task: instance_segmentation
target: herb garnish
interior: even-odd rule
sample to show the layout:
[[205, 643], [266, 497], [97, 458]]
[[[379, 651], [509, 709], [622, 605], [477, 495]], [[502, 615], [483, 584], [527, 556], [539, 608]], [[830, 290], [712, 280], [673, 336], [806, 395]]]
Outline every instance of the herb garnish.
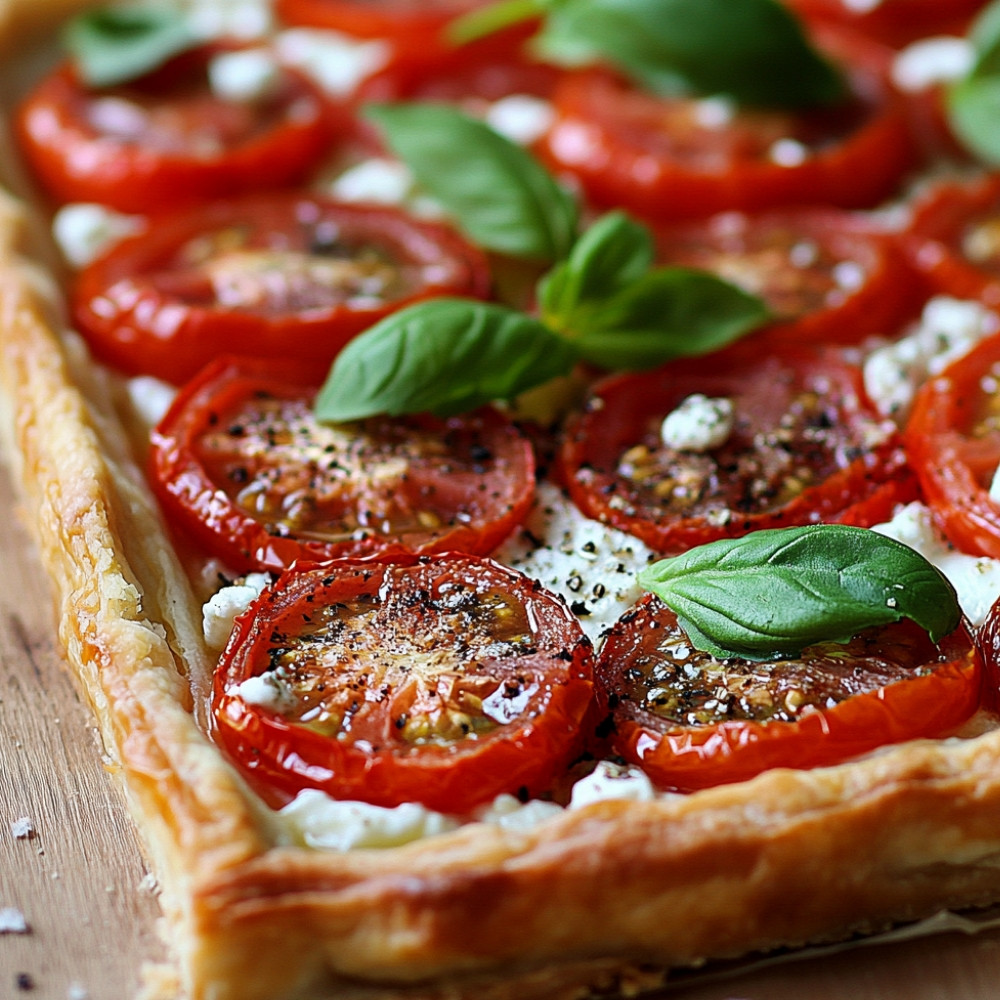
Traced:
[[903, 544], [866, 528], [821, 524], [790, 528], [761, 530], [740, 538], [715, 541], [651, 565], [638, 574], [640, 585], [658, 595], [674, 612], [696, 648], [720, 658], [736, 656], [757, 660], [796, 655], [812, 643], [846, 641], [863, 629], [909, 618], [926, 630], [935, 643], [958, 626], [961, 615], [955, 591], [947, 579], [920, 554]]

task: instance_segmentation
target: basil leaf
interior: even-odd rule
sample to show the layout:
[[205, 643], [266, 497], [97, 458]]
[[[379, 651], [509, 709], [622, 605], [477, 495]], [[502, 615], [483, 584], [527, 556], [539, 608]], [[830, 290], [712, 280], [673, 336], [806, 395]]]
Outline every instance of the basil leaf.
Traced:
[[607, 298], [584, 299], [556, 323], [546, 317], [556, 329], [564, 329], [584, 359], [603, 368], [615, 370], [640, 370], [653, 367], [676, 358], [706, 354], [723, 347], [763, 324], [769, 317], [768, 309], [761, 300], [708, 273], [684, 268], [662, 268], [653, 271]]
[[989, 165], [1000, 166], [1000, 130], [996, 127], [1000, 117], [1000, 75], [997, 76], [971, 77], [962, 81], [950, 88], [947, 99], [950, 123], [952, 129], [966, 149]]
[[446, 34], [448, 40], [457, 45], [463, 45], [521, 22], [538, 18], [546, 0], [500, 0], [498, 2], [476, 7], [457, 17], [447, 25]]
[[352, 341], [340, 352], [314, 406], [317, 419], [333, 422], [354, 420], [382, 413], [392, 415], [428, 411], [444, 416], [467, 411], [494, 400], [509, 398], [570, 370], [578, 358], [575, 349], [539, 322], [505, 307], [471, 300], [442, 298], [421, 302], [388, 316]]
[[1000, 3], [994, 2], [981, 13], [974, 23], [969, 34], [975, 53], [975, 61], [968, 75], [949, 88], [947, 94], [947, 109], [952, 130], [968, 151], [990, 165], [1000, 165], [1000, 136], [996, 127], [997, 115], [1000, 110]]
[[825, 641], [845, 641], [865, 628], [909, 618], [925, 629], [935, 642], [958, 627], [961, 614], [953, 587], [940, 572], [910, 547], [870, 530], [839, 525], [812, 525], [798, 528], [762, 530], [737, 539], [727, 539], [700, 546], [680, 556], [655, 563], [639, 573], [639, 583], [670, 605], [696, 647], [717, 657], [739, 656], [754, 660], [796, 655], [809, 645]]
[[565, 257], [576, 238], [578, 217], [575, 199], [525, 150], [494, 131], [485, 124], [443, 104], [371, 105], [364, 114], [380, 127], [390, 149], [409, 166], [419, 183], [443, 205], [455, 223], [471, 240], [490, 250], [520, 258], [549, 261]]
[[556, 266], [538, 283], [538, 299], [543, 319], [557, 330], [571, 324], [563, 323], [584, 298], [603, 298], [642, 278], [653, 263], [654, 249], [649, 230], [623, 212], [615, 211], [602, 216], [579, 237], [565, 262]]
[[84, 82], [93, 87], [104, 87], [135, 79], [160, 66], [173, 56], [193, 46], [196, 40], [179, 11], [168, 6], [126, 8], [104, 8], [80, 15], [68, 23], [63, 34], [63, 42]]
[[727, 94], [743, 104], [795, 108], [834, 104], [846, 97], [847, 87], [842, 74], [810, 45], [796, 17], [776, 0], [565, 0], [550, 9], [539, 44], [548, 54], [565, 48], [576, 59], [582, 47], [606, 58], [646, 87], [676, 93], [679, 81], [701, 94]]

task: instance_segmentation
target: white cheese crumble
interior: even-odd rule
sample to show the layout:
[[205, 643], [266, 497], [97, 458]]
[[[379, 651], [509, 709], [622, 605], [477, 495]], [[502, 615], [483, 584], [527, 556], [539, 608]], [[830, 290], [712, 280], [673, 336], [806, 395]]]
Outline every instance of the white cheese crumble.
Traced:
[[16, 839], [31, 839], [35, 834], [35, 828], [32, 820], [28, 817], [21, 817], [11, 823], [11, 830], [12, 836]]
[[362, 161], [346, 169], [329, 182], [328, 189], [332, 197], [341, 201], [360, 204], [369, 203], [403, 208], [418, 218], [438, 221], [446, 215], [440, 203], [421, 189], [410, 169], [401, 162], [387, 158], [374, 157]]
[[30, 928], [22, 912], [18, 909], [14, 907], [0, 907], [0, 935], [7, 934], [25, 934], [30, 933]]
[[543, 800], [531, 800], [522, 803], [515, 795], [502, 794], [480, 812], [477, 819], [482, 822], [509, 830], [526, 831], [532, 829], [548, 819], [563, 812], [562, 807], [555, 803]]
[[185, 7], [185, 19], [192, 32], [201, 39], [230, 38], [247, 40], [264, 36], [272, 31], [274, 22], [271, 0], [189, 0]]
[[535, 505], [522, 528], [516, 531], [493, 555], [498, 560], [521, 571], [564, 599], [580, 620], [584, 630], [596, 644], [600, 637], [643, 593], [635, 578], [637, 572], [655, 558], [653, 552], [638, 539], [582, 516], [558, 488], [543, 482], [537, 489]]
[[150, 430], [162, 420], [177, 394], [177, 388], [153, 376], [136, 376], [128, 381], [126, 390], [133, 412]]
[[904, 419], [921, 384], [928, 378], [938, 375], [953, 361], [965, 355], [982, 339], [1000, 330], [1000, 319], [979, 303], [938, 296], [927, 302], [919, 321], [900, 339], [876, 348], [867, 357], [864, 364], [864, 379], [865, 389], [880, 413], [898, 420]]
[[796, 140], [789, 138], [783, 138], [773, 143], [769, 150], [769, 159], [776, 165], [786, 167], [793, 167], [803, 164], [809, 155], [808, 147]]
[[280, 810], [279, 814], [296, 838], [307, 846], [343, 851], [361, 848], [391, 848], [454, 829], [459, 825], [456, 820], [414, 803], [405, 803], [394, 808], [376, 806], [361, 802], [335, 800], [317, 790], [308, 789], [300, 792], [294, 800]]
[[81, 202], [64, 205], [55, 214], [52, 224], [53, 236], [66, 262], [75, 268], [83, 268], [95, 260], [123, 238], [139, 232], [146, 226], [141, 216], [127, 215], [98, 204]]
[[279, 60], [304, 72], [329, 94], [336, 97], [350, 96], [362, 81], [382, 68], [390, 58], [391, 48], [381, 41], [361, 41], [338, 32], [307, 28], [291, 28], [277, 33], [274, 43]]
[[570, 808], [581, 808], [595, 802], [613, 800], [650, 801], [656, 798], [658, 794], [650, 780], [642, 770], [633, 766], [624, 766], [608, 761], [600, 761], [592, 773], [574, 784], [571, 794]]
[[274, 53], [263, 46], [254, 48], [220, 53], [211, 58], [208, 69], [210, 87], [214, 95], [223, 100], [238, 102], [250, 102], [264, 98], [275, 91], [281, 79], [281, 70]]
[[203, 607], [203, 633], [205, 641], [210, 649], [221, 650], [225, 646], [231, 632], [235, 618], [244, 612], [271, 581], [267, 573], [250, 573], [241, 580], [222, 588], [211, 597]]
[[284, 671], [280, 667], [261, 674], [252, 676], [229, 689], [228, 693], [240, 698], [246, 705], [259, 707], [278, 714], [290, 713], [297, 706], [297, 698], [293, 685]]
[[514, 142], [525, 146], [530, 145], [539, 139], [548, 131], [554, 119], [554, 108], [550, 102], [536, 96], [523, 94], [514, 94], [495, 101], [485, 110], [484, 121], [494, 130]]
[[964, 38], [944, 36], [921, 39], [901, 50], [894, 59], [891, 70], [892, 80], [897, 87], [906, 92], [917, 93], [937, 84], [960, 80], [971, 68], [974, 61], [974, 52], [971, 42]]
[[727, 398], [710, 398], [698, 392], [687, 397], [671, 412], [664, 419], [661, 426], [660, 436], [665, 447], [683, 451], [706, 452], [721, 446], [730, 436], [734, 421], [734, 409], [732, 401]]
[[733, 120], [738, 110], [738, 104], [730, 98], [719, 95], [698, 100], [693, 103], [693, 110], [696, 123], [703, 128], [710, 129], [721, 129], [727, 127]]
[[1000, 590], [1000, 560], [986, 557], [968, 555], [953, 548], [934, 526], [929, 508], [920, 502], [914, 502], [904, 507], [888, 522], [874, 526], [875, 530], [913, 548], [944, 574], [954, 586], [962, 609], [973, 625], [978, 626], [984, 621]]

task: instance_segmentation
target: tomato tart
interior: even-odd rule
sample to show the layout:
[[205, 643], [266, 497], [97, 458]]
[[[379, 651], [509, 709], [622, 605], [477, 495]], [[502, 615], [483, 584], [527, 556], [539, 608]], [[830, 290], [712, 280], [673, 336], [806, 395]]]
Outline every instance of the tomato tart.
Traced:
[[[990, 166], [973, 166], [978, 186], [939, 183], [922, 158], [889, 70], [898, 34], [833, 23], [837, 4], [715, 1], [707, 19], [696, 2], [570, 0], [564, 5], [280, 0], [226, 13], [215, 5], [99, 8], [87, 3], [14, 4], [2, 26], [9, 133], [0, 162], [0, 375], [9, 447], [55, 601], [66, 661], [94, 715], [161, 890], [171, 962], [145, 983], [144, 997], [230, 1000], [636, 996], [714, 962], [855, 939], [945, 912], [1000, 903], [999, 490], [995, 483], [1000, 330], [987, 254], [959, 289], [927, 261], [958, 253], [955, 229], [996, 209]], [[62, 21], [67, 53], [39, 77], [35, 40]]]

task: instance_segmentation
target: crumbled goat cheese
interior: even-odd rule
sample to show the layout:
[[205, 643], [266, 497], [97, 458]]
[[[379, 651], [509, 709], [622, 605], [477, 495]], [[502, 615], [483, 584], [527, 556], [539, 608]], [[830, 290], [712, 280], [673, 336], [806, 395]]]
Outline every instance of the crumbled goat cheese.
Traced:
[[361, 848], [385, 848], [394, 847], [456, 828], [458, 824], [456, 820], [414, 803], [405, 803], [392, 809], [359, 802], [334, 800], [319, 790], [306, 789], [300, 792], [293, 801], [281, 809], [279, 814], [299, 841], [311, 847], [343, 851]]
[[264, 98], [275, 91], [281, 79], [281, 70], [274, 53], [268, 49], [259, 47], [255, 48], [220, 53], [211, 59], [208, 69], [209, 82], [213, 94], [221, 99], [236, 102], [248, 102]]
[[581, 808], [592, 803], [611, 800], [650, 801], [657, 797], [657, 793], [649, 778], [637, 767], [619, 765], [609, 761], [600, 761], [592, 773], [574, 784], [571, 794], [570, 808]]
[[940, 83], [948, 83], [963, 78], [972, 67], [974, 60], [974, 52], [971, 42], [964, 38], [943, 36], [920, 39], [900, 51], [893, 61], [891, 72], [894, 84], [903, 91], [916, 93]]
[[680, 405], [664, 418], [661, 428], [661, 440], [666, 447], [684, 451], [705, 452], [720, 447], [729, 437], [733, 427], [734, 411], [732, 400], [725, 398], [711, 398], [696, 392], [683, 400]]
[[121, 239], [141, 231], [145, 225], [141, 217], [123, 214], [98, 204], [90, 203], [70, 203], [60, 208], [55, 214], [52, 224], [53, 236], [65, 260], [74, 268], [84, 268]]
[[235, 618], [244, 612], [268, 584], [270, 580], [266, 573], [251, 573], [241, 580], [222, 588], [209, 599], [203, 607], [203, 633], [206, 643], [210, 649], [219, 650], [225, 646], [231, 632]]
[[350, 96], [362, 81], [383, 67], [391, 55], [390, 46], [378, 41], [361, 41], [337, 32], [306, 28], [290, 28], [277, 34], [274, 44], [280, 61], [297, 68], [311, 77], [326, 92], [337, 97]]
[[984, 621], [1000, 590], [1000, 559], [969, 555], [955, 550], [934, 526], [930, 509], [918, 501], [905, 506], [888, 522], [874, 526], [874, 530], [903, 543], [917, 551], [948, 578], [954, 586], [962, 609], [973, 625], [978, 626]]
[[563, 812], [562, 807], [552, 802], [541, 800], [531, 800], [523, 802], [513, 795], [502, 794], [478, 814], [479, 821], [510, 830], [526, 831], [532, 829], [548, 819]]
[[539, 139], [548, 131], [554, 118], [554, 110], [551, 103], [543, 99], [530, 95], [514, 94], [492, 103], [486, 110], [484, 119], [489, 126], [515, 143], [527, 146]]
[[655, 558], [651, 550], [636, 538], [582, 516], [556, 486], [543, 482], [537, 489], [535, 505], [521, 529], [514, 532], [494, 555], [498, 560], [521, 571], [564, 599], [572, 611], [579, 617], [584, 630], [594, 642], [644, 593], [636, 581], [636, 573]]
[[953, 361], [966, 354], [983, 338], [1000, 330], [1000, 319], [979, 303], [938, 296], [928, 302], [919, 321], [900, 339], [876, 348], [867, 357], [864, 364], [864, 382], [866, 390], [879, 412], [898, 420], [904, 419], [920, 386], [927, 378], [937, 375]]
[[176, 387], [152, 376], [138, 376], [129, 380], [127, 387], [127, 394], [134, 413], [150, 430], [160, 422], [172, 403], [177, 393]]
[[0, 935], [7, 934], [25, 934], [30, 933], [30, 928], [22, 912], [18, 909], [14, 907], [0, 907]]
[[273, 28], [274, 21], [271, 0], [194, 0], [186, 6], [186, 22], [194, 34], [201, 39], [232, 38], [247, 40], [266, 36]]
[[229, 693], [238, 697], [247, 705], [259, 707], [278, 714], [284, 714], [293, 710], [297, 703], [295, 691], [286, 674], [280, 668], [247, 678], [230, 689]]
[[789, 138], [784, 138], [773, 143], [769, 151], [769, 159], [778, 166], [793, 167], [802, 164], [808, 156], [808, 149], [804, 144]]
[[35, 828], [31, 819], [27, 817], [20, 817], [11, 824], [11, 830], [12, 836], [16, 839], [31, 839], [35, 834]]

